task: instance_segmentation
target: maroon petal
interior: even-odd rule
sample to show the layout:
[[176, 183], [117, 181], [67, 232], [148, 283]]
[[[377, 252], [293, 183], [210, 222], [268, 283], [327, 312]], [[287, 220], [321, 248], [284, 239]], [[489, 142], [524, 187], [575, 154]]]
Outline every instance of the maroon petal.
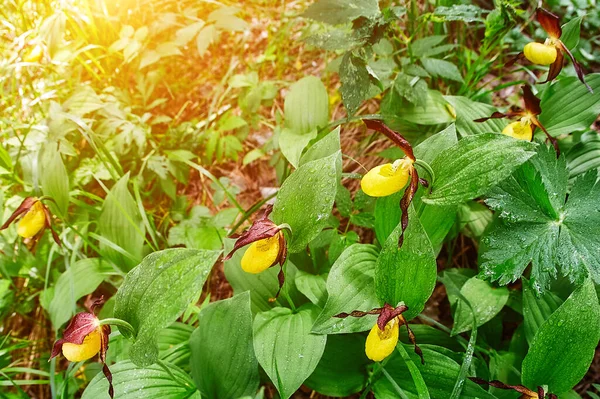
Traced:
[[60, 354], [64, 343], [70, 343], [80, 345], [82, 344], [86, 336], [88, 335], [98, 328], [98, 319], [94, 314], [86, 312], [82, 312], [77, 314], [73, 317], [63, 333], [63, 338], [56, 341], [52, 349], [51, 358], [52, 358]]
[[560, 18], [556, 15], [542, 8], [538, 8], [536, 11], [536, 17], [538, 21], [544, 30], [548, 33], [551, 38], [556, 39], [560, 38], [562, 31], [560, 24]]
[[550, 65], [547, 79], [540, 84], [543, 84], [549, 82], [555, 79], [559, 74], [562, 69], [564, 61], [564, 56], [561, 50], [557, 48], [557, 57], [555, 61], [555, 62]]
[[511, 59], [507, 62], [506, 62], [504, 66], [506, 67], [510, 67], [517, 63], [517, 62], [522, 63], [522, 62], [527, 60], [523, 52], [520, 52], [519, 54]]
[[400, 202], [400, 206], [402, 214], [401, 217], [401, 233], [398, 240], [398, 247], [401, 247], [403, 243], [405, 230], [407, 229], [408, 225], [408, 209], [417, 190], [419, 182], [419, 178], [417, 170], [414, 167], [411, 174], [411, 180], [409, 185], [406, 189], [404, 194]]
[[261, 217], [255, 221], [247, 231], [241, 234], [234, 245], [233, 250], [223, 259], [225, 261], [231, 258], [236, 251], [245, 246], [252, 243], [266, 238], [270, 238], [276, 235], [281, 229], [274, 223], [268, 219], [268, 215], [272, 212], [272, 205], [269, 205]]
[[536, 97], [533, 93], [531, 87], [528, 85], [523, 85], [522, 88], [524, 94], [524, 98], [525, 108], [528, 112], [534, 115], [539, 115], [542, 111], [540, 105], [541, 100]]
[[560, 155], [560, 151], [557, 139], [549, 134], [545, 127], [541, 124], [537, 118], [533, 117], [532, 120], [532, 124], [533, 122], [534, 126], [538, 127], [544, 132], [546, 136], [548, 141], [552, 144], [556, 152], [557, 156], [557, 159]]
[[423, 364], [425, 364], [423, 353], [419, 346], [418, 346], [416, 342], [416, 338], [413, 331], [411, 330], [409, 325], [405, 318], [401, 315], [397, 317], [399, 317], [401, 323], [405, 325], [407, 330], [407, 333], [409, 340], [414, 347], [414, 352], [420, 357], [422, 365]]
[[46, 227], [50, 229], [52, 236], [55, 242], [60, 246], [62, 246], [61, 240], [60, 239], [58, 235], [55, 231], [52, 226], [51, 219], [51, 214], [47, 206], [43, 204], [42, 204], [45, 216], [46, 223]]
[[475, 122], [479, 123], [484, 122], [490, 119], [494, 119], [511, 118], [518, 116], [523, 116], [525, 112], [519, 111], [511, 111], [504, 113], [502, 113], [497, 111], [493, 113], [488, 117], [481, 118], [473, 120]]
[[416, 159], [411, 145], [401, 134], [391, 129], [380, 120], [372, 120], [364, 119], [363, 121], [368, 128], [376, 131], [382, 133], [397, 145], [398, 145], [407, 156], [409, 158], [413, 161]]
[[[109, 389], [108, 391], [110, 398], [114, 398], [114, 389], [112, 381], [112, 374], [106, 363], [106, 353], [108, 349], [109, 336], [112, 328], [108, 325], [102, 325], [101, 330], [101, 347], [99, 355], [100, 360], [103, 364], [103, 368], [102, 370], [109, 384]], [[92, 305], [93, 308], [97, 301]]]
[[586, 87], [591, 93], [593, 93], [593, 89], [585, 82], [585, 78], [583, 70], [579, 63], [576, 60], [573, 55], [567, 47], [561, 42], [560, 43], [560, 48], [561, 49], [567, 53], [572, 62], [577, 75], [579, 79]]
[[0, 228], [0, 230], [6, 229], [11, 223], [15, 221], [16, 218], [23, 214], [28, 212], [31, 208], [38, 200], [37, 198], [33, 197], [26, 197], [19, 206]]
[[285, 282], [285, 274], [283, 270], [283, 263], [281, 263], [280, 266], [280, 270], [277, 277], [278, 277], [278, 283], [279, 285], [278, 290], [276, 294], [273, 298], [269, 298], [269, 302], [275, 302], [279, 296]]
[[383, 331], [388, 323], [393, 319], [399, 316], [409, 308], [403, 304], [395, 308], [388, 304], [385, 304], [381, 311], [379, 318], [378, 316], [377, 324], [380, 330]]
[[[475, 377], [467, 377], [472, 381], [480, 385], [487, 385], [501, 389], [508, 390], [513, 390], [522, 394], [526, 398], [534, 398], [539, 394], [521, 385], [509, 385], [505, 384], [498, 380], [488, 381]], [[542, 396], [539, 396], [539, 398], [544, 398], [542, 389]]]
[[112, 374], [105, 362], [103, 366], [102, 370], [109, 384], [109, 386], [108, 393], [111, 399], [115, 398], [114, 397], [114, 389], [112, 381], [113, 381]]
[[375, 309], [368, 311], [364, 312], [366, 311], [355, 310], [349, 313], [347, 313], [343, 312], [335, 315], [333, 317], [339, 318], [356, 317], [358, 318], [363, 317], [369, 315], [381, 314], [381, 313], [384, 308], [375, 308]]

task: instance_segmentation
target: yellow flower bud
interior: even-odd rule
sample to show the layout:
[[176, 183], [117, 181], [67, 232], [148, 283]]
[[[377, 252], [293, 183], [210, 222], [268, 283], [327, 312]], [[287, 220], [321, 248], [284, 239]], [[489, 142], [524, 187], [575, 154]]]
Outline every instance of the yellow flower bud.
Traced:
[[280, 252], [280, 238], [281, 232], [278, 232], [275, 236], [256, 241], [251, 244], [243, 255], [241, 262], [241, 266], [244, 271], [249, 273], [256, 274], [260, 273], [277, 263]]
[[72, 362], [77, 362], [87, 360], [99, 353], [101, 346], [101, 334], [100, 327], [86, 336], [82, 344], [64, 343], [62, 346], [62, 353], [66, 359]]
[[533, 134], [533, 130], [529, 122], [516, 121], [518, 122], [513, 122], [508, 125], [503, 129], [502, 134], [510, 136], [514, 138], [522, 140], [531, 141]]
[[396, 317], [386, 324], [385, 328], [382, 332], [376, 324], [371, 330], [366, 341], [365, 351], [368, 358], [374, 361], [381, 361], [392, 354], [398, 342], [399, 336], [399, 324]]
[[550, 44], [545, 44], [534, 42], [532, 42], [527, 44], [524, 48], [524, 54], [527, 59], [531, 62], [535, 64], [542, 65], [548, 65], [553, 64], [557, 57], [557, 50], [555, 46]]
[[397, 161], [393, 164], [386, 164], [378, 166], [370, 170], [361, 180], [361, 189], [368, 195], [374, 197], [382, 197], [391, 195], [399, 191], [406, 186], [410, 176], [413, 162], [405, 157], [404, 159]]
[[23, 217], [18, 224], [17, 232], [19, 236], [25, 238], [29, 238], [33, 237], [41, 231], [45, 226], [46, 221], [46, 217], [43, 204], [39, 201], [36, 201], [33, 205], [29, 211]]

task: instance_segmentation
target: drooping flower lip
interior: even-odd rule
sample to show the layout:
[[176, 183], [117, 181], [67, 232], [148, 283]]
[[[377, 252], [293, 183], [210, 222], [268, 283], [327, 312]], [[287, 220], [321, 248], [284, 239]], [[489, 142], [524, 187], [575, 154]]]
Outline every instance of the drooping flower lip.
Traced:
[[235, 252], [245, 246], [264, 239], [271, 238], [278, 235], [279, 239], [279, 252], [274, 263], [270, 267], [280, 264], [280, 270], [278, 274], [278, 279], [279, 287], [275, 296], [269, 299], [270, 302], [274, 302], [278, 298], [283, 286], [285, 282], [285, 275], [283, 270], [283, 266], [287, 258], [287, 243], [284, 235], [281, 231], [290, 227], [286, 225], [277, 225], [268, 218], [273, 209], [273, 205], [268, 205], [265, 210], [262, 216], [257, 219], [248, 230], [241, 234], [237, 239], [232, 250], [225, 256], [224, 261], [229, 260]]
[[546, 129], [541, 123], [537, 117], [542, 113], [541, 105], [541, 100], [534, 95], [530, 86], [528, 85], [522, 85], [523, 94], [523, 98], [525, 109], [518, 109], [504, 113], [496, 111], [487, 117], [476, 119], [473, 122], [484, 122], [490, 119], [526, 117], [533, 126], [539, 128], [544, 132], [547, 138], [552, 144], [557, 154], [557, 158], [560, 154], [560, 150], [558, 146], [558, 142], [556, 138], [550, 135]]
[[[505, 390], [512, 390], [522, 394], [520, 398], [525, 399], [544, 399], [546, 395], [544, 388], [540, 386], [537, 387], [537, 392], [533, 391], [526, 387], [522, 385], [507, 385], [502, 382], [497, 380], [487, 381], [480, 378], [474, 377], [467, 377], [472, 381], [480, 385], [488, 385], [497, 388]], [[548, 392], [548, 399], [557, 399], [557, 395]]]
[[[265, 210], [262, 216], [257, 219], [248, 230], [241, 234], [237, 239], [232, 250], [224, 259], [224, 261], [229, 260], [237, 250], [245, 246], [260, 240], [273, 237], [279, 233], [284, 227], [277, 225], [268, 218], [274, 207], [270, 204]], [[287, 246], [283, 237], [281, 234], [283, 241], [280, 241], [280, 253], [275, 264], [279, 263], [280, 265], [284, 265], [287, 255]]]
[[[541, 82], [542, 83], [550, 82], [558, 76], [563, 67], [564, 59], [564, 53], [566, 53], [571, 60], [574, 68], [579, 79], [586, 87], [588, 91], [593, 92], [593, 89], [585, 81], [585, 75], [582, 68], [573, 55], [560, 39], [562, 35], [562, 29], [560, 23], [560, 19], [558, 16], [543, 8], [538, 8], [536, 11], [536, 19], [549, 36], [553, 45], [557, 51], [557, 56], [555, 61], [550, 65], [548, 75], [545, 81]], [[523, 58], [523, 53], [520, 53], [515, 60], [511, 61], [507, 65], [511, 64], [518, 59]]]
[[416, 343], [416, 338], [408, 323], [402, 314], [408, 310], [408, 307], [403, 303], [401, 303], [395, 308], [386, 303], [383, 307], [365, 311], [355, 310], [349, 313], [340, 313], [333, 316], [337, 318], [358, 317], [363, 317], [369, 315], [379, 315], [377, 321], [377, 325], [380, 330], [384, 331], [387, 324], [394, 319], [397, 319], [400, 324], [406, 325], [409, 341], [413, 344], [415, 353], [421, 358], [422, 365], [425, 362], [422, 351]]
[[[413, 167], [410, 174], [410, 180], [408, 185], [400, 202], [401, 214], [401, 233], [398, 240], [398, 247], [402, 246], [404, 239], [404, 233], [408, 226], [408, 209], [418, 188], [418, 184], [420, 183], [427, 188], [430, 184], [425, 180], [419, 177], [417, 169]], [[384, 134], [389, 139], [399, 147], [413, 163], [417, 161], [411, 145], [401, 134], [391, 129], [380, 120], [374, 120], [364, 119], [363, 121], [368, 128]]]
[[51, 214], [47, 206], [41, 202], [38, 198], [32, 197], [27, 197], [21, 203], [0, 228], [1, 231], [7, 228], [18, 218], [28, 213], [38, 201], [41, 205], [44, 213], [45, 221], [44, 227], [33, 237], [33, 244], [32, 248], [35, 248], [35, 245], [43, 233], [46, 228], [50, 229], [54, 240], [60, 247], [62, 244], [58, 235], [52, 227], [51, 219], [52, 220]]
[[108, 325], [101, 325], [99, 320], [94, 313], [96, 308], [105, 302], [102, 297], [94, 301], [90, 307], [88, 312], [82, 312], [75, 315], [70, 321], [63, 333], [63, 337], [55, 342], [53, 346], [50, 359], [59, 355], [62, 351], [63, 345], [68, 343], [78, 345], [82, 344], [87, 336], [97, 330], [99, 330], [101, 337], [100, 343], [99, 358], [103, 365], [103, 372], [109, 383], [109, 397], [114, 398], [114, 389], [112, 383], [112, 375], [106, 363], [106, 355], [111, 327]]

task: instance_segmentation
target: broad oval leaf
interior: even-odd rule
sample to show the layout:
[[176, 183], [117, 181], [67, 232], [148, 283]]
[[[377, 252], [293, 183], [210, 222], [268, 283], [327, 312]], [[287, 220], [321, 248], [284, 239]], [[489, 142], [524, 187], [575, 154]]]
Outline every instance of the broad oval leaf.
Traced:
[[455, 145], [443, 151], [431, 164], [436, 176], [431, 193], [423, 198], [424, 202], [434, 205], [454, 205], [477, 197], [485, 193], [496, 184], [509, 177], [516, 168], [525, 162], [535, 154], [536, 144], [520, 140], [501, 134], [488, 133], [465, 137]]
[[329, 118], [329, 108], [327, 91], [320, 79], [314, 76], [308, 76], [301, 79], [290, 86], [290, 92], [285, 96], [284, 107], [285, 126], [295, 133], [300, 135], [307, 134], [316, 129], [327, 125]]
[[380, 14], [379, 5], [377, 0], [319, 0], [312, 4], [301, 16], [334, 25], [349, 22], [359, 17], [364, 17], [372, 19]]
[[86, 258], [78, 261], [71, 265], [71, 267], [61, 274], [56, 283], [53, 297], [48, 310], [50, 314], [53, 326], [57, 329], [75, 314], [77, 300], [85, 295], [92, 293], [102, 282], [114, 270], [108, 262], [102, 262], [102, 258]]
[[341, 155], [339, 151], [324, 158], [309, 162], [301, 166], [286, 179], [278, 193], [273, 212], [273, 220], [277, 223], [286, 223], [290, 225], [292, 230], [291, 242], [288, 242], [288, 251], [292, 253], [302, 251], [310, 241], [316, 237], [324, 227], [328, 226], [328, 221], [334, 202], [337, 189], [337, 171], [338, 159]]
[[[499, 313], [507, 302], [509, 295], [508, 289], [504, 287], [497, 288], [486, 282], [476, 277], [472, 277], [461, 287], [460, 292], [465, 299], [469, 301], [470, 307], [462, 300], [459, 300], [454, 316], [455, 324], [452, 331], [452, 336], [470, 330], [475, 327], [479, 327], [489, 321]], [[476, 326], [473, 326], [473, 315], [475, 316]]]
[[[138, 333], [130, 349], [130, 359], [139, 366], [147, 366], [156, 362], [158, 357], [157, 335], [159, 331], [173, 323], [200, 294], [204, 283], [212, 267], [217, 260], [221, 252], [204, 250], [182, 249], [178, 248], [165, 250], [153, 253], [145, 257], [142, 262], [128, 273], [116, 296], [114, 316], [130, 323]], [[127, 331], [121, 329], [121, 333], [128, 335]]]
[[[113, 377], [113, 384], [115, 392], [114, 398], [125, 399], [202, 399], [189, 375], [173, 365], [164, 362], [169, 371], [158, 365], [154, 365], [142, 368], [129, 361], [123, 361], [110, 366]], [[108, 383], [105, 376], [100, 372], [91, 381], [82, 395], [82, 399], [108, 399]]]
[[[103, 238], [111, 243], [101, 241], [100, 248], [104, 255], [108, 258], [118, 267], [123, 270], [128, 271], [141, 261], [145, 234], [145, 227], [137, 206], [127, 187], [129, 174], [120, 179], [110, 191], [105, 199], [98, 222], [99, 229]], [[114, 246], [120, 247], [124, 252], [116, 250]]]
[[569, 177], [572, 179], [590, 170], [600, 168], [600, 138], [596, 132], [590, 131], [582, 135], [581, 141], [572, 147], [565, 155], [569, 172]]
[[250, 308], [250, 293], [246, 292], [229, 299], [214, 302], [202, 309], [199, 315], [199, 327], [195, 330], [190, 339], [192, 375], [199, 389], [205, 397], [217, 399], [236, 399], [242, 396], [254, 394], [258, 388], [260, 382], [257, 362], [252, 344], [252, 314]]
[[437, 266], [435, 256], [429, 238], [424, 230], [412, 205], [409, 209], [409, 223], [405, 233], [404, 242], [401, 248], [398, 248], [398, 240], [401, 230], [400, 223], [386, 241], [377, 261], [375, 273], [375, 287], [377, 295], [381, 303], [387, 303], [395, 307], [398, 303], [403, 302], [409, 307], [404, 314], [407, 320], [414, 318], [423, 310], [425, 303], [432, 293], [435, 286]]
[[546, 291], [544, 294], [538, 297], [535, 292], [531, 289], [528, 281], [523, 277], [523, 314], [524, 324], [523, 322], [527, 342], [531, 345], [537, 331], [540, 327], [563, 302], [560, 298], [550, 291]]
[[522, 382], [532, 390], [538, 386], [547, 385], [549, 392], [560, 394], [568, 391], [583, 378], [590, 365], [600, 338], [600, 307], [593, 282], [588, 278], [585, 283], [574, 291], [566, 301], [541, 325], [536, 334], [522, 365]]
[[[407, 351], [420, 372], [432, 398], [450, 398], [456, 380], [460, 372], [460, 365], [444, 353], [454, 353], [443, 348], [432, 345], [421, 345], [426, 364], [421, 364], [419, 357], [412, 352], [412, 347], [406, 345]], [[377, 399], [395, 399], [402, 397], [396, 387], [400, 387], [408, 399], [420, 398], [408, 368], [401, 356], [396, 351], [389, 359], [384, 368], [394, 382], [384, 377], [377, 380], [373, 386], [373, 390]], [[495, 399], [495, 397], [473, 382], [467, 379], [460, 395], [460, 399]]]
[[318, 313], [318, 308], [311, 304], [304, 306], [294, 313], [290, 309], [278, 307], [266, 312], [257, 314], [254, 323], [254, 347], [257, 359], [281, 395], [282, 399], [288, 399], [304, 382], [314, 371], [320, 360], [326, 345], [326, 336], [313, 334], [309, 331]]
[[55, 201], [48, 204], [51, 210], [64, 218], [66, 215], [69, 202], [69, 197], [70, 193], [69, 186], [69, 177], [56, 143], [46, 143], [41, 153], [39, 162], [40, 174], [40, 180], [42, 187], [43, 194], [50, 197]]
[[593, 93], [590, 93], [586, 87], [579, 81], [577, 77], [570, 77], [561, 79], [547, 88], [542, 94], [540, 106], [542, 110], [539, 120], [552, 136], [558, 136], [564, 134], [569, 134], [575, 131], [580, 131], [587, 130], [596, 119], [600, 111], [600, 73], [585, 75], [585, 81], [593, 88]]
[[376, 321], [376, 316], [367, 316], [360, 318], [348, 318], [342, 319], [332, 317], [343, 312], [348, 313], [354, 310], [368, 311], [379, 306], [375, 291], [374, 275], [378, 252], [374, 246], [365, 244], [353, 244], [344, 251], [334, 263], [328, 275], [327, 284], [328, 297], [325, 306], [312, 327], [313, 333], [322, 334], [329, 334], [359, 332], [371, 329]]
[[473, 135], [487, 133], [500, 133], [508, 123], [505, 119], [490, 119], [484, 122], [475, 122], [474, 120], [481, 118], [488, 117], [498, 110], [494, 107], [487, 104], [470, 100], [466, 97], [458, 96], [443, 96], [453, 107], [456, 114], [456, 129], [461, 136]]
[[320, 361], [315, 370], [305, 382], [306, 386], [324, 395], [338, 397], [347, 397], [362, 390], [368, 381], [367, 366], [372, 363], [366, 356], [365, 351], [365, 337], [358, 334], [345, 334], [343, 335], [333, 335], [328, 337], [324, 353]]

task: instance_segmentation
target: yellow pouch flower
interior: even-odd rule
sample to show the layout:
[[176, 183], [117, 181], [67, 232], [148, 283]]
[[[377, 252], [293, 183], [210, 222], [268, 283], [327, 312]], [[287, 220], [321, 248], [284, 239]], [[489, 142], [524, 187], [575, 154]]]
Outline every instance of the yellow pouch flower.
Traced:
[[531, 141], [533, 136], [533, 131], [532, 127], [530, 123], [524, 123], [520, 121], [516, 121], [518, 122], [513, 122], [508, 125], [503, 129], [502, 134], [510, 136], [514, 138], [522, 140]]
[[531, 62], [535, 64], [542, 65], [549, 65], [555, 62], [557, 57], [557, 50], [555, 46], [550, 44], [545, 44], [534, 42], [532, 42], [527, 44], [524, 48], [523, 52], [526, 58]]
[[393, 353], [398, 342], [399, 336], [399, 324], [395, 318], [386, 324], [384, 330], [382, 331], [377, 324], [373, 326], [366, 340], [365, 351], [368, 358], [374, 361], [381, 361]]
[[243, 255], [241, 262], [241, 266], [244, 271], [249, 273], [256, 274], [260, 273], [272, 266], [278, 261], [280, 252], [280, 238], [281, 232], [278, 232], [275, 236], [256, 241], [251, 244]]
[[391, 195], [399, 191], [405, 187], [408, 182], [412, 168], [412, 161], [406, 158], [395, 162], [395, 164], [389, 164], [380, 165], [370, 170], [361, 180], [361, 189], [368, 195], [374, 197], [382, 197]]
[[40, 201], [36, 201], [29, 210], [18, 223], [17, 232], [18, 235], [24, 238], [29, 238], [33, 237], [41, 231], [45, 227], [46, 223], [46, 217], [43, 204]]
[[101, 334], [98, 328], [85, 337], [83, 343], [79, 345], [72, 343], [64, 343], [62, 346], [62, 353], [66, 359], [72, 362], [77, 362], [87, 360], [99, 353], [101, 346]]

